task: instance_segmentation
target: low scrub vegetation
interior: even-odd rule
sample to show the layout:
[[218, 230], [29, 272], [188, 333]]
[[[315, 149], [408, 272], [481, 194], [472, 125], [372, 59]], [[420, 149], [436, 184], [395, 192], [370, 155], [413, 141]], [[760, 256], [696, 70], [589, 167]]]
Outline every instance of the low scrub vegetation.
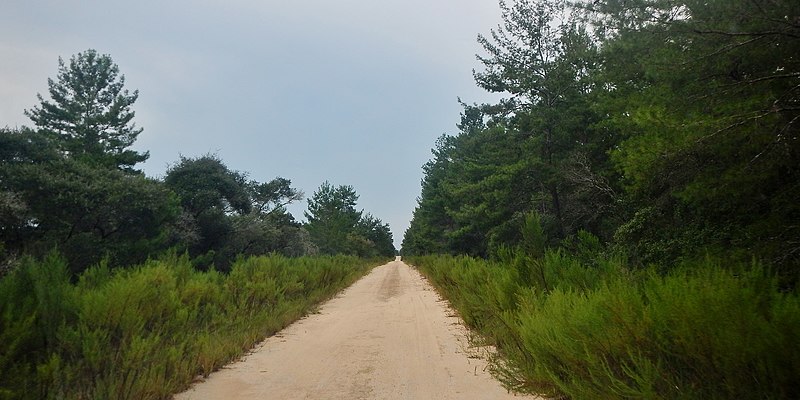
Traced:
[[425, 256], [410, 259], [443, 293], [466, 321], [485, 340], [499, 349], [501, 356], [493, 363], [496, 374], [511, 388], [563, 398], [586, 399], [727, 399], [800, 398], [797, 378], [800, 374], [800, 298], [795, 290], [782, 289], [775, 274], [758, 265], [725, 265], [712, 259], [703, 259], [660, 271], [656, 268], [630, 269], [623, 260], [593, 252], [591, 236], [583, 234], [583, 244], [573, 253], [550, 249], [535, 257], [523, 250], [503, 250], [491, 261], [467, 257]]
[[26, 259], [21, 266], [0, 280], [0, 398], [133, 399], [165, 399], [184, 388], [199, 374], [206, 375], [239, 356], [259, 341], [284, 327], [367, 272], [372, 266], [360, 258], [345, 256], [287, 258], [280, 256], [241, 258], [234, 262], [228, 274], [194, 269], [188, 256], [172, 254], [131, 269], [112, 269], [102, 264], [85, 271], [72, 282], [66, 262], [54, 254], [42, 260]]

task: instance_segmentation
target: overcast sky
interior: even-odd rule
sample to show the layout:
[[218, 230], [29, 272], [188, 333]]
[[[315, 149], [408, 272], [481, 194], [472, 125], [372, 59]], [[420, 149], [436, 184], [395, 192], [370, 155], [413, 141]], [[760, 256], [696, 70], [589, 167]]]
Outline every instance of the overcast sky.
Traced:
[[[216, 152], [231, 169], [248, 172], [252, 180], [267, 181], [277, 176], [288, 178], [309, 197], [325, 179], [336, 185], [353, 185], [360, 197], [358, 206], [390, 224], [398, 249], [420, 191], [421, 165], [430, 158], [435, 139], [443, 133], [455, 134], [460, 110], [458, 96], [468, 103], [491, 101], [498, 98], [475, 87], [471, 70], [479, 68], [477, 34], [486, 34], [501, 21], [495, 0], [246, 0], [74, 1], [4, 0], [0, 16], [0, 126], [32, 125], [22, 112], [37, 104], [36, 93], [47, 96], [47, 78], [57, 76], [57, 60], [91, 48], [111, 56], [126, 78], [126, 89], [139, 89], [135, 122], [144, 129], [134, 148], [151, 152], [149, 161], [139, 165], [149, 176], [160, 177], [180, 156], [193, 157]], [[306, 205], [305, 200], [289, 209], [301, 221]]]

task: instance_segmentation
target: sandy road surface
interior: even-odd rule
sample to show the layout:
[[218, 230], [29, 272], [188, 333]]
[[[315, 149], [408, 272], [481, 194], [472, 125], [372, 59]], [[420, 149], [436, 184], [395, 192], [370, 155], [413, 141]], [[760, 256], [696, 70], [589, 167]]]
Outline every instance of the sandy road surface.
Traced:
[[489, 399], [520, 398], [507, 393], [484, 369], [486, 364], [483, 360], [470, 357], [463, 328], [445, 307], [431, 287], [419, 274], [400, 260], [378, 267], [339, 296], [321, 307], [320, 312], [303, 319], [260, 344], [252, 353], [239, 362], [230, 365], [175, 398], [179, 400], [192, 399]]

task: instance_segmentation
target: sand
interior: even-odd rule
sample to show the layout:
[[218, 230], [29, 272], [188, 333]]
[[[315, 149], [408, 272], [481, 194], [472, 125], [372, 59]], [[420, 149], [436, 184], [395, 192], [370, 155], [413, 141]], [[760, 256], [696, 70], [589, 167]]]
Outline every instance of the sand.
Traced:
[[430, 285], [418, 272], [398, 259], [379, 267], [321, 307], [318, 312], [300, 320], [256, 347], [251, 354], [213, 374], [187, 391], [176, 396], [178, 400], [202, 399], [522, 399], [509, 393], [488, 373], [486, 361], [477, 356], [478, 351], [469, 347], [466, 329]]

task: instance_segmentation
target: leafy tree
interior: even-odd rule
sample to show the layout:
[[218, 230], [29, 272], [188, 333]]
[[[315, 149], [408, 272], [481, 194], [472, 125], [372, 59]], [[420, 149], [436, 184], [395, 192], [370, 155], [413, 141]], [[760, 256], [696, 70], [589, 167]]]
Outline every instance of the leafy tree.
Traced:
[[361, 217], [356, 227], [356, 232], [367, 240], [368, 248], [363, 250], [361, 255], [373, 257], [379, 256], [384, 257], [392, 257], [396, 252], [393, 242], [393, 236], [388, 224], [384, 223], [379, 219], [368, 213]]
[[800, 26], [796, 22], [800, 4], [786, 0], [681, 1], [619, 0], [581, 1], [500, 1], [504, 23], [488, 37], [478, 37], [486, 54], [479, 57], [485, 68], [475, 74], [477, 84], [485, 89], [509, 95], [500, 104], [465, 107], [459, 135], [441, 138], [425, 171], [419, 203], [404, 241], [403, 252], [444, 252], [486, 255], [505, 245], [525, 242], [526, 215], [536, 214], [547, 245], [580, 235], [614, 241], [633, 261], [675, 264], [676, 260], [712, 252], [732, 258], [760, 257], [793, 272], [800, 266], [800, 205], [800, 140], [800, 89]]
[[195, 217], [211, 210], [218, 210], [221, 214], [230, 213], [248, 213], [252, 208], [251, 199], [248, 191], [245, 173], [230, 170], [221, 159], [214, 155], [206, 155], [198, 158], [191, 158], [181, 157], [180, 161], [169, 168], [164, 179], [165, 184], [171, 188], [178, 194], [185, 209]]
[[180, 226], [173, 230], [174, 243], [188, 248], [191, 255], [198, 257], [197, 265], [206, 266], [212, 262], [223, 271], [238, 255], [261, 255], [275, 252], [292, 256], [311, 254], [315, 251], [301, 225], [286, 211], [285, 206], [302, 198], [303, 192], [291, 187], [291, 180], [278, 177], [269, 182], [263, 183], [247, 179], [246, 174], [231, 170], [216, 155], [207, 155], [197, 158], [183, 158], [168, 170], [164, 180], [165, 184], [178, 194], [185, 213]]
[[525, 171], [519, 162], [524, 150], [518, 146], [517, 137], [509, 135], [501, 126], [468, 133], [458, 137], [449, 174], [443, 184], [448, 193], [446, 197], [453, 200], [446, 211], [454, 223], [453, 229], [449, 230], [446, 235], [450, 252], [480, 256], [487, 256], [491, 249], [505, 232], [506, 224], [513, 224], [516, 219], [515, 214], [531, 206], [530, 186], [522, 183], [528, 181], [524, 175]]
[[597, 49], [578, 19], [571, 14], [563, 1], [537, 1], [519, 0], [512, 3], [500, 2], [503, 24], [488, 37], [479, 36], [478, 40], [487, 54], [478, 57], [485, 69], [474, 73], [477, 84], [490, 91], [507, 94], [508, 98], [495, 105], [464, 105], [459, 135], [437, 142], [436, 159], [425, 166], [422, 195], [404, 245], [404, 251], [421, 252], [441, 251], [486, 256], [507, 245], [514, 245], [523, 239], [520, 234], [526, 213], [537, 212], [550, 242], [555, 242], [582, 229], [605, 233], [608, 238], [614, 230], [606, 227], [615, 193], [606, 176], [611, 170], [606, 151], [614, 144], [607, 133], [592, 127], [597, 118], [591, 107], [591, 95], [595, 82], [592, 74], [598, 67]]
[[389, 226], [373, 216], [356, 210], [356, 205], [358, 197], [353, 187], [348, 185], [334, 186], [326, 181], [314, 193], [308, 200], [308, 210], [305, 214], [307, 221], [304, 228], [308, 231], [311, 240], [320, 253], [327, 254], [348, 254], [363, 257], [387, 257], [395, 254], [392, 236]]
[[106, 257], [116, 265], [128, 265], [142, 261], [151, 253], [162, 250], [166, 244], [165, 230], [177, 217], [179, 210], [177, 200], [173, 193], [158, 182], [137, 174], [128, 174], [118, 170], [100, 167], [62, 156], [51, 141], [40, 132], [23, 129], [19, 131], [0, 131], [0, 193], [3, 200], [0, 239], [8, 253], [43, 255], [56, 248], [69, 259], [72, 272], [76, 273]]
[[289, 226], [283, 225], [280, 246], [280, 252], [285, 255], [290, 257], [294, 257], [310, 255], [317, 255], [319, 251], [317, 247], [313, 242], [309, 233], [303, 226]]
[[281, 233], [280, 227], [276, 222], [269, 218], [261, 218], [258, 214], [250, 213], [249, 214], [228, 216], [228, 218], [231, 223], [231, 231], [222, 250], [223, 253], [222, 258], [233, 259], [239, 255], [262, 255], [271, 253], [279, 250], [278, 243]]
[[248, 188], [253, 205], [253, 211], [260, 214], [285, 213], [285, 206], [296, 201], [302, 200], [304, 193], [301, 191], [291, 187], [291, 180], [284, 178], [278, 177], [269, 182], [261, 183], [256, 181], [252, 181], [248, 184]]
[[48, 138], [30, 129], [24, 128], [16, 130], [0, 127], [0, 250], [2, 254], [0, 261], [11, 259], [24, 249], [26, 241], [30, 240], [35, 227], [29, 223], [32, 219], [31, 212], [25, 200], [24, 192], [28, 185], [23, 182], [13, 183], [20, 169], [29, 168], [58, 160], [60, 156]]
[[510, 221], [516, 209], [529, 204], [529, 194], [518, 195], [517, 189], [522, 189], [525, 185], [510, 185], [516, 170], [515, 165], [522, 155], [517, 138], [507, 134], [502, 125], [494, 123], [490, 128], [485, 122], [487, 115], [485, 106], [467, 105], [462, 103], [464, 109], [459, 127], [460, 135], [440, 137], [433, 152], [435, 158], [422, 166], [425, 174], [422, 184], [422, 194], [411, 225], [404, 238], [403, 249], [405, 254], [421, 254], [435, 252], [459, 253], [484, 256], [488, 253], [491, 242], [497, 237], [497, 227]]
[[434, 157], [423, 165], [423, 173], [421, 195], [417, 200], [418, 204], [413, 213], [411, 224], [403, 236], [402, 249], [404, 255], [412, 255], [449, 252], [446, 232], [453, 229], [455, 223], [447, 212], [447, 208], [452, 202], [444, 186], [444, 180], [449, 170], [449, 166], [452, 161], [451, 152], [455, 151], [454, 137], [443, 135], [437, 139], [436, 144], [432, 152]]
[[287, 212], [285, 206], [303, 198], [303, 192], [291, 187], [290, 179], [278, 177], [269, 182], [261, 183], [254, 181], [248, 182], [247, 186], [253, 206], [248, 214], [234, 215], [229, 217], [233, 225], [233, 230], [224, 250], [225, 257], [232, 259], [240, 255], [261, 255], [271, 253], [278, 253], [290, 256], [298, 256], [312, 254], [316, 251], [311, 244], [307, 233], [291, 214]]
[[591, 72], [597, 68], [597, 50], [588, 34], [576, 18], [569, 15], [564, 1], [539, 1], [519, 0], [510, 5], [501, 0], [503, 23], [497, 30], [492, 30], [490, 38], [479, 36], [478, 40], [488, 55], [478, 57], [485, 67], [484, 71], [474, 73], [478, 85], [490, 91], [510, 94], [510, 98], [501, 103], [498, 109], [509, 113], [508, 129], [516, 138], [516, 146], [525, 149], [526, 157], [518, 158], [519, 168], [528, 170], [528, 175], [535, 176], [534, 190], [529, 197], [534, 202], [538, 212], [548, 216], [550, 237], [560, 238], [577, 230], [567, 219], [570, 206], [565, 192], [570, 191], [563, 176], [566, 162], [579, 146], [584, 146], [595, 140], [588, 128], [594, 118], [587, 96], [592, 87]]
[[60, 58], [57, 80], [48, 79], [50, 101], [38, 95], [40, 104], [24, 112], [40, 130], [55, 138], [60, 150], [69, 157], [89, 161], [103, 166], [130, 170], [135, 164], [146, 160], [150, 155], [129, 149], [142, 131], [132, 121], [135, 114], [131, 107], [138, 97], [138, 90], [131, 93], [124, 89], [125, 79], [109, 55], [100, 54], [91, 49], [72, 56], [68, 63]]
[[605, 39], [603, 76], [611, 90], [599, 105], [609, 117], [603, 124], [621, 133], [625, 139], [612, 153], [615, 163], [624, 175], [627, 190], [634, 204], [633, 211], [618, 231], [617, 241], [643, 262], [673, 258], [709, 251], [709, 246], [730, 256], [738, 248], [749, 258], [753, 253], [780, 264], [797, 263], [800, 211], [795, 200], [800, 194], [800, 146], [797, 141], [800, 94], [800, 64], [796, 56], [800, 50], [800, 27], [796, 20], [800, 7], [797, 2], [756, 0], [660, 2], [608, 0], [584, 5]]
[[212, 251], [220, 251], [226, 243], [234, 229], [232, 222], [228, 216], [232, 214], [246, 214], [253, 210], [246, 177], [243, 173], [230, 170], [216, 155], [206, 155], [198, 158], [181, 157], [180, 161], [169, 168], [163, 182], [178, 195], [183, 208], [196, 226], [198, 234], [197, 241], [193, 243], [186, 243], [192, 255], [196, 256]]
[[358, 196], [352, 186], [346, 185], [335, 187], [326, 181], [315, 191], [311, 198], [307, 199], [308, 205], [308, 211], [304, 214], [307, 220], [306, 228], [310, 234], [312, 240], [323, 254], [354, 253], [349, 247], [351, 240], [348, 236], [352, 234], [361, 217], [362, 213], [355, 208]]

